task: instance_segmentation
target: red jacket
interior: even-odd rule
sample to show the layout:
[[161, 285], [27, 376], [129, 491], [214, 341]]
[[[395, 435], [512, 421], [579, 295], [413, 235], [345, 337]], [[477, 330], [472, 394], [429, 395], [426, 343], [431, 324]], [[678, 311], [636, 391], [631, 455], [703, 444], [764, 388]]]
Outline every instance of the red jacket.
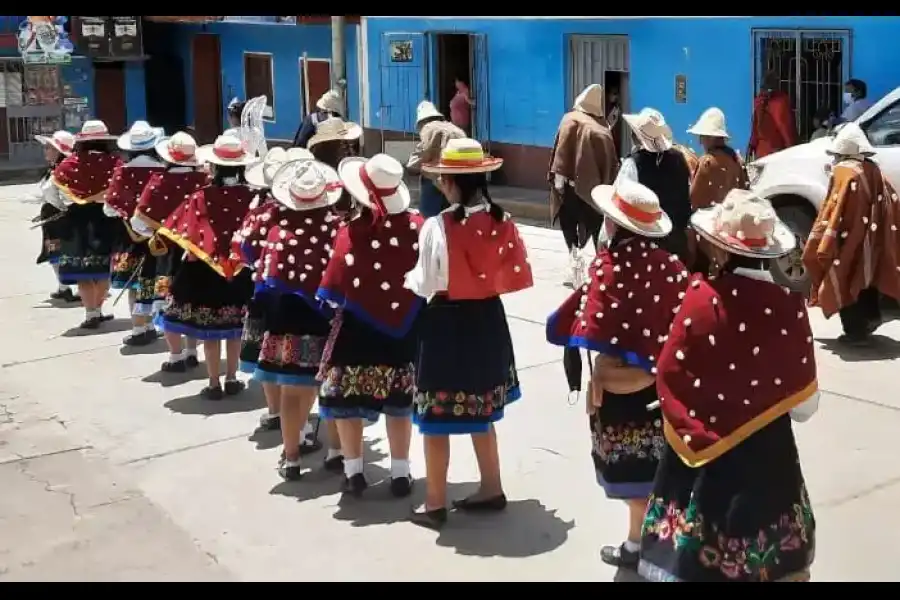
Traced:
[[759, 94], [754, 101], [754, 106], [749, 150], [757, 159], [797, 144], [797, 134], [793, 112], [789, 96], [781, 91], [768, 92], [764, 91]]

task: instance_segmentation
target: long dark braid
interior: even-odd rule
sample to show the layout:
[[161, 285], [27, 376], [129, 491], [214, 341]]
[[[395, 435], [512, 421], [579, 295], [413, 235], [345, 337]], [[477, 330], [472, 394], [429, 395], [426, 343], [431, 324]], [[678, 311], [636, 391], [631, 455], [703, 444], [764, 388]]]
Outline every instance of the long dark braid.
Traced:
[[489, 193], [486, 175], [482, 173], [472, 173], [448, 176], [447, 174], [442, 177], [452, 177], [454, 182], [460, 193], [459, 203], [453, 213], [453, 219], [460, 223], [466, 216], [465, 207], [470, 207], [482, 198], [488, 203], [490, 215], [497, 221], [503, 221], [505, 213], [504, 209], [495, 203]]

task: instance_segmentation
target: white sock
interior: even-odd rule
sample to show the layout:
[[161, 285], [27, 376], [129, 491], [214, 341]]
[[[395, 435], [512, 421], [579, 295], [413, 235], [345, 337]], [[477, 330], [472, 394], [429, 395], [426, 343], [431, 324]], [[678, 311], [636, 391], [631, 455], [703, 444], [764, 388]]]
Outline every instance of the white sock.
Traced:
[[183, 351], [183, 355], [186, 357], [197, 357], [197, 349], [196, 347], [194, 348], [185, 348]]
[[342, 452], [340, 449], [336, 449], [328, 448], [327, 453], [326, 460], [331, 460], [342, 456]]
[[355, 475], [363, 473], [363, 459], [361, 456], [360, 458], [350, 459], [345, 458], [344, 463], [344, 468], [345, 476], [349, 478]]
[[143, 334], [146, 330], [146, 326], [133, 326], [132, 329], [132, 335], [139, 335]]
[[638, 542], [634, 542], [629, 540], [626, 540], [623, 545], [623, 546], [626, 551], [634, 553], [640, 551], [640, 545]]
[[172, 363], [176, 363], [181, 361], [184, 360], [184, 354], [182, 353], [169, 353], [168, 359], [167, 362]]
[[86, 316], [88, 319], [96, 317], [101, 317], [102, 315], [101, 311], [98, 309], [86, 309], [85, 312], [86, 312]]
[[408, 459], [401, 459], [391, 458], [391, 479], [400, 479], [410, 477], [410, 463]]

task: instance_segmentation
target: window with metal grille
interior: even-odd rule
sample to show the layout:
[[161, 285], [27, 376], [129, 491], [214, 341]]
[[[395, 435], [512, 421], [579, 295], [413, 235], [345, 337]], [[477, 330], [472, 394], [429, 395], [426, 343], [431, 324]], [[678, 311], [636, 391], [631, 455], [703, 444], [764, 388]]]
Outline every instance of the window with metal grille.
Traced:
[[274, 78], [273, 59], [272, 54], [244, 52], [244, 77], [245, 99], [248, 99], [263, 95], [267, 97], [267, 106], [263, 116], [265, 120], [275, 122], [274, 101]]

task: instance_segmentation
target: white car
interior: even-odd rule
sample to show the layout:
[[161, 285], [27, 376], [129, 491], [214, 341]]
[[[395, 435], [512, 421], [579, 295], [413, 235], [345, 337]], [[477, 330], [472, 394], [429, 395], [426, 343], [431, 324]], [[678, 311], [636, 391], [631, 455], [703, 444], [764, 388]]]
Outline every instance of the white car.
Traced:
[[[758, 195], [771, 201], [781, 218], [797, 236], [797, 249], [789, 255], [773, 261], [770, 270], [777, 282], [804, 293], [808, 292], [809, 280], [801, 261], [802, 251], [820, 206], [825, 198], [829, 181], [832, 158], [824, 152], [831, 142], [831, 135], [789, 148], [756, 160], [748, 165], [751, 189]], [[895, 188], [900, 189], [900, 86], [878, 101], [855, 120], [878, 152], [873, 158], [880, 166], [885, 176]]]

